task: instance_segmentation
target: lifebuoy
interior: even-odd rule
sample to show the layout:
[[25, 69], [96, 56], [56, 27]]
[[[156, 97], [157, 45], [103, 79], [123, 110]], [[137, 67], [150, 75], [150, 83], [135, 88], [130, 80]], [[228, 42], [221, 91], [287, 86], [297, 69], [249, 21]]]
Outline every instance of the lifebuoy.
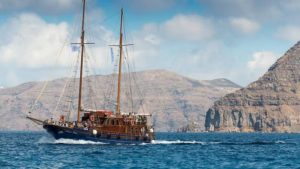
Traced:
[[95, 120], [95, 116], [94, 115], [90, 115], [90, 120], [93, 121]]

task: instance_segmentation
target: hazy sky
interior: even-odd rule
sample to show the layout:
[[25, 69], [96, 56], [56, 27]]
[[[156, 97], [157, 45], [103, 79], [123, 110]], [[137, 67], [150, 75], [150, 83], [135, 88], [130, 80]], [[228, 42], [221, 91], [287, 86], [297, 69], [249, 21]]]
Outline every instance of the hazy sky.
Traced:
[[[167, 69], [199, 80], [203, 79], [226, 78], [244, 86], [260, 77], [268, 68], [272, 64], [300, 39], [300, 0], [294, 0], [165, 0], [87, 0], [87, 41], [97, 43], [89, 46], [89, 60], [96, 73], [105, 74], [113, 72], [113, 66], [108, 45], [117, 43], [119, 15], [120, 9], [123, 5], [125, 12], [125, 21], [126, 43], [134, 43], [133, 47], [128, 48], [129, 54], [127, 60], [134, 60], [135, 70], [156, 69]], [[70, 42], [79, 42], [81, 0], [0, 0], [0, 86], [8, 87], [29, 81], [52, 79], [70, 75], [71, 68], [76, 59], [77, 52], [72, 50]], [[114, 53], [117, 57], [117, 52], [115, 48]]]

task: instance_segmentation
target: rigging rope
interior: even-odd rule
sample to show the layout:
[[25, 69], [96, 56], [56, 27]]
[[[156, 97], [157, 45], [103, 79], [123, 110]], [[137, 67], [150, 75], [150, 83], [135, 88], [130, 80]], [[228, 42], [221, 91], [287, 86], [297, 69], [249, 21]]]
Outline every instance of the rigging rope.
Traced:
[[[142, 108], [142, 112], [145, 113], [144, 106], [144, 102], [145, 98], [142, 91], [141, 90], [139, 85], [137, 81], [136, 69], [135, 68], [134, 60], [132, 60], [132, 66], [131, 65], [130, 67], [129, 59], [126, 60], [128, 60], [127, 63], [128, 71], [130, 74], [130, 85], [132, 80], [134, 83], [135, 88], [138, 95], [140, 99], [140, 101], [138, 102], [140, 102], [139, 106]], [[124, 38], [126, 42], [128, 38], [126, 30], [126, 26], [123, 27], [124, 37]], [[127, 46], [125, 49], [125, 50], [127, 58], [129, 57], [128, 50]], [[131, 68], [131, 66], [132, 67], [132, 71]], [[134, 45], [133, 48], [134, 50]], [[131, 86], [132, 88], [132, 85]]]
[[[36, 105], [40, 99], [47, 87], [49, 82], [50, 81], [46, 80], [41, 91], [40, 91], [33, 104], [30, 106], [29, 111], [30, 112], [32, 112], [35, 108]], [[67, 46], [68, 40], [69, 37], [66, 37], [66, 40], [65, 38], [63, 43], [62, 46], [58, 52], [56, 56], [55, 63], [56, 64], [58, 63], [58, 59], [61, 58], [58, 56], [61, 56], [64, 49]], [[75, 27], [75, 23], [77, 22], [73, 22], [73, 27]], [[71, 31], [71, 35], [74, 34], [74, 31]]]
[[30, 113], [34, 110], [35, 106], [39, 100], [43, 93], [43, 92], [47, 86], [48, 85], [48, 81], [45, 81], [45, 82], [41, 91], [38, 95], [33, 104], [31, 105], [30, 109], [29, 113], [30, 111]]
[[[87, 82], [88, 98], [92, 99], [87, 102], [91, 102], [94, 106], [94, 109], [97, 109], [97, 104], [95, 102], [96, 98], [95, 100], [95, 96], [96, 96], [94, 91], [93, 88], [91, 81], [91, 76], [89, 76], [89, 64], [88, 59], [89, 61], [89, 55], [86, 53], [84, 60], [85, 64], [86, 75], [85, 79]], [[89, 106], [93, 107], [90, 105], [89, 105]]]

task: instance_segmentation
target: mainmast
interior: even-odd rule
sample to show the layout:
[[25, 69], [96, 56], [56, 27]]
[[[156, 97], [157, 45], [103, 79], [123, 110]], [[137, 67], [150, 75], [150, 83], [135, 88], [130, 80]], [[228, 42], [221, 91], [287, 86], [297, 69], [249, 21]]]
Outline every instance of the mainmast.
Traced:
[[123, 7], [121, 10], [121, 16], [120, 27], [120, 31], [119, 48], [119, 64], [118, 81], [118, 86], [117, 97], [116, 114], [119, 115], [120, 115], [120, 100], [121, 86], [122, 70], [122, 61], [123, 57], [122, 59], [123, 49], [123, 35], [122, 31], [123, 27]]
[[84, 24], [85, 18], [85, 8], [86, 0], [82, 0], [83, 4], [82, 20], [81, 35], [81, 43], [80, 41], [81, 49], [81, 54], [80, 71], [79, 88], [78, 106], [77, 122], [79, 123], [80, 121], [80, 115], [82, 100], [82, 90], [83, 76], [82, 78], [83, 74], [83, 64], [84, 50], [85, 42], [84, 44], [85, 38]]

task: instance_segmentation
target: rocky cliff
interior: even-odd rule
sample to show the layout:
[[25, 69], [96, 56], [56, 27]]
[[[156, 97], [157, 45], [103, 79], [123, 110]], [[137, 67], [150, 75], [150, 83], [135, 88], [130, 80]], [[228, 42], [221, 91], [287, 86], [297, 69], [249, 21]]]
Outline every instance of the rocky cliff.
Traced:
[[251, 132], [255, 131], [270, 132], [300, 132], [300, 44], [299, 42], [290, 49], [279, 59], [269, 69], [261, 78], [245, 87], [233, 93], [228, 94], [217, 101], [214, 104], [206, 113], [205, 126], [207, 130], [218, 131], [234, 131]]
[[[130, 89], [126, 83], [130, 77], [127, 73], [123, 76], [124, 82], [122, 85], [122, 101], [121, 110], [138, 112], [151, 113], [154, 126], [157, 131], [174, 131], [178, 128], [194, 122], [198, 122], [204, 131], [205, 111], [219, 98], [224, 95], [240, 88], [239, 86], [225, 79], [219, 79], [208, 81], [200, 81], [191, 79], [168, 71], [160, 70], [150, 70], [152, 71], [137, 72], [131, 77], [133, 86], [130, 93]], [[24, 118], [27, 112], [31, 110], [33, 116], [41, 119], [52, 118], [58, 118], [60, 114], [66, 114], [71, 113], [70, 117], [75, 119], [76, 115], [76, 105], [71, 112], [66, 112], [67, 108], [63, 106], [57, 106], [58, 101], [63, 102], [67, 102], [72, 99], [76, 104], [77, 94], [77, 90], [71, 90], [74, 94], [75, 98], [69, 97], [61, 97], [61, 92], [69, 79], [63, 78], [49, 81], [43, 93], [36, 104], [34, 104], [35, 100], [39, 95], [41, 90], [45, 87], [45, 82], [33, 82], [27, 83], [14, 87], [0, 90], [0, 130], [34, 130], [39, 129], [31, 122]], [[85, 78], [84, 83], [84, 87], [88, 86], [88, 81], [92, 82], [94, 88], [93, 92], [85, 90], [83, 103], [85, 107], [94, 107], [88, 103], [95, 103], [97, 109], [109, 108], [114, 110], [115, 93], [116, 82], [112, 83], [114, 75], [107, 75], [105, 76], [99, 75]], [[64, 91], [68, 94], [69, 88], [65, 87]], [[92, 97], [93, 102], [85, 100]], [[77, 84], [77, 82], [72, 83]]]

